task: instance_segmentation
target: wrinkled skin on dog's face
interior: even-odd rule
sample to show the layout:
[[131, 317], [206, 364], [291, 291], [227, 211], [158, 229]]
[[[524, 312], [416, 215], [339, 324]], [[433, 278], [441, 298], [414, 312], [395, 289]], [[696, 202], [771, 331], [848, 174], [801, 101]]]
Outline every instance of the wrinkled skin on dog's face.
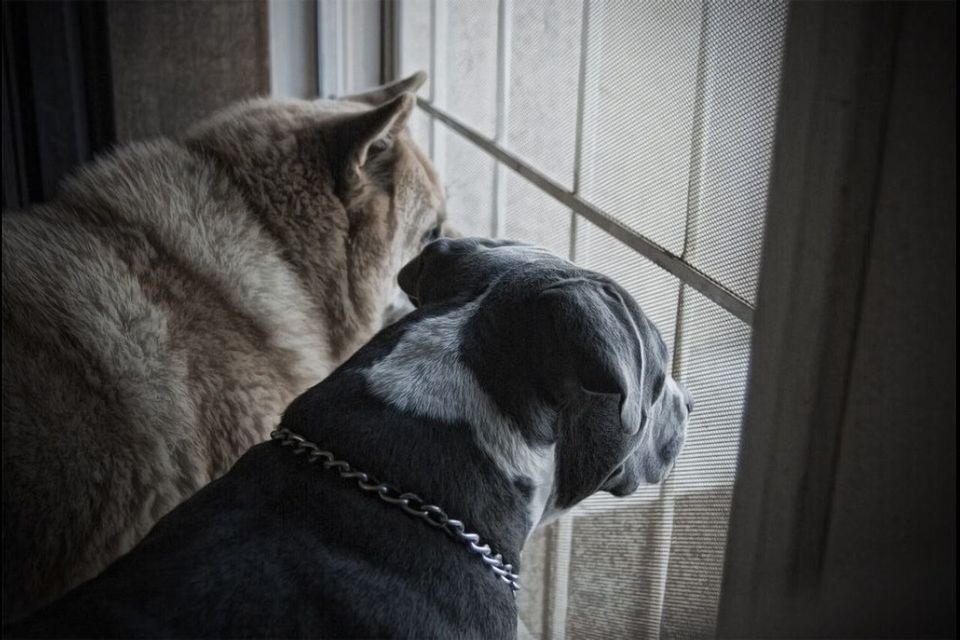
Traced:
[[503, 412], [514, 417], [525, 441], [533, 448], [555, 447], [552, 484], [540, 523], [602, 489], [620, 497], [632, 493], [641, 484], [657, 483], [665, 477], [680, 452], [693, 403], [689, 393], [668, 374], [669, 353], [659, 332], [624, 289], [601, 274], [578, 267], [540, 248], [508, 241], [469, 238], [436, 240], [400, 271], [399, 284], [417, 306], [478, 303], [477, 311], [462, 332], [461, 357]]

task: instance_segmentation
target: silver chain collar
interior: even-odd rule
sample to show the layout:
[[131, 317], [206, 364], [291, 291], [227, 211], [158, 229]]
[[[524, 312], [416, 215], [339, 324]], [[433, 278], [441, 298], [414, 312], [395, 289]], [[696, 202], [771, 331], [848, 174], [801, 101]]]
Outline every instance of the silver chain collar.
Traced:
[[461, 521], [449, 517], [440, 507], [427, 503], [416, 494], [403, 492], [388, 484], [379, 481], [371, 475], [353, 468], [345, 461], [337, 460], [334, 455], [296, 433], [284, 428], [271, 432], [271, 439], [286, 447], [293, 447], [293, 454], [307, 454], [308, 463], [320, 462], [325, 470], [334, 470], [343, 479], [354, 480], [362, 491], [374, 493], [384, 502], [399, 507], [410, 516], [421, 519], [430, 526], [443, 530], [452, 539], [465, 545], [469, 552], [478, 556], [500, 579], [508, 584], [515, 595], [520, 588], [517, 574], [513, 572], [513, 566], [504, 562], [500, 553], [494, 554], [488, 544], [481, 544], [479, 535], [465, 531], [465, 526]]

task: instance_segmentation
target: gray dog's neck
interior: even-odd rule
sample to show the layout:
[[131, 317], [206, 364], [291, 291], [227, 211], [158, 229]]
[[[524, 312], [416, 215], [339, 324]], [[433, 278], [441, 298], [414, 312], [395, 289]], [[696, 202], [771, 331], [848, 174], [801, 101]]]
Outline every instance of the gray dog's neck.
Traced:
[[[553, 447], [531, 447], [477, 381], [460, 356], [458, 344], [465, 323], [475, 311], [476, 304], [421, 311], [382, 332], [332, 376], [294, 403], [285, 415], [284, 425], [301, 433], [350, 464], [404, 491], [412, 492], [447, 511], [517, 567], [522, 546], [541, 517], [552, 489]], [[437, 536], [436, 544], [445, 544], [444, 536], [425, 527], [425, 536]], [[358, 492], [357, 499], [371, 499]]]
[[489, 473], [498, 472], [531, 492], [526, 512], [529, 525], [533, 529], [542, 518], [553, 488], [554, 450], [551, 445], [536, 446], [525, 438], [519, 422], [550, 422], [556, 416], [537, 403], [533, 394], [517, 388], [512, 392], [526, 397], [529, 404], [521, 416], [505, 411], [471, 366], [470, 347], [479, 344], [492, 349], [492, 340], [484, 340], [475, 326], [481, 299], [434, 315], [425, 315], [410, 325], [388, 355], [374, 363], [364, 374], [371, 392], [381, 400], [405, 413], [463, 428], [474, 444], [489, 456], [496, 468]]

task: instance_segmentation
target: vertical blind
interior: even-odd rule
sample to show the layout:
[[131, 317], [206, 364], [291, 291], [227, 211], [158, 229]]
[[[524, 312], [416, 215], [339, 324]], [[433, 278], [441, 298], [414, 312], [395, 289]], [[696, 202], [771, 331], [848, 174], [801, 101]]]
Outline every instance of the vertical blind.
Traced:
[[522, 558], [521, 618], [533, 636], [545, 638], [633, 638], [714, 635], [749, 358], [752, 311], [755, 302], [787, 10], [786, 1], [478, 0], [401, 0], [395, 25], [402, 73], [427, 68], [431, 77], [410, 126], [416, 140], [429, 151], [445, 183], [450, 219], [466, 234], [500, 236], [532, 241], [620, 281], [660, 329], [671, 350], [673, 374], [690, 389], [696, 401], [685, 448], [668, 480], [623, 499], [598, 493], [534, 537]]

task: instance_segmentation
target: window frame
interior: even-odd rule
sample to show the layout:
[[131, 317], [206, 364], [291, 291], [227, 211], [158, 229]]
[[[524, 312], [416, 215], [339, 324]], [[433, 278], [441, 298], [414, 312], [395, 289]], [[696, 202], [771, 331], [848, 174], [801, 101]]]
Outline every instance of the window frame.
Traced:
[[[581, 197], [582, 162], [589, 19], [589, 0], [584, 1], [580, 36], [573, 182], [568, 189], [502, 145], [507, 127], [508, 99], [505, 85], [509, 68], [509, 57], [506, 45], [510, 36], [509, 16], [514, 0], [498, 0], [496, 125], [494, 138], [488, 137], [435, 104], [444, 74], [439, 72], [437, 51], [442, 47], [436, 25], [443, 21], [444, 0], [430, 0], [431, 22], [429, 75], [431, 80], [429, 97], [417, 96], [417, 106], [430, 117], [430, 155], [437, 163], [438, 122], [495, 159], [491, 235], [496, 236], [504, 227], [505, 175], [508, 168], [570, 210], [571, 232], [568, 259], [576, 260], [577, 222], [582, 217], [608, 235], [678, 279], [681, 299], [684, 286], [689, 286], [754, 331], [756, 306], [687, 261], [683, 255], [676, 255]], [[403, 0], [382, 0], [392, 8], [383, 14], [382, 33], [389, 34], [389, 54], [384, 56], [385, 81], [399, 79], [402, 41], [401, 28]], [[553, 575], [565, 575], [558, 566], [568, 562], [573, 534], [573, 521], [562, 517], [555, 523], [546, 542]], [[544, 620], [544, 636], [561, 639], [566, 637], [567, 587], [554, 584], [547, 595], [552, 608], [549, 618]], [[691, 222], [688, 216], [684, 230], [685, 237], [690, 238]], [[674, 359], [674, 376], [679, 375], [680, 359]], [[720, 579], [727, 582], [725, 561]], [[752, 353], [757, 338], [753, 335], [750, 347]], [[764, 226], [770, 223], [769, 207]], [[706, 64], [701, 54], [698, 65]], [[677, 319], [678, 329], [682, 316], [678, 312]], [[728, 544], [732, 532], [727, 528]], [[720, 591], [721, 607], [724, 594]]]
[[717, 629], [718, 636], [731, 638], [809, 635], [801, 629], [816, 629], [815, 603], [822, 581], [839, 452], [876, 207], [895, 70], [898, 33], [903, 7], [892, 3], [808, 3], [792, 1], [785, 44], [780, 113], [775, 136], [774, 167], [768, 199], [767, 232], [761, 262], [757, 314], [751, 346], [752, 360], [741, 439], [740, 460], [734, 487]]
[[[877, 186], [883, 163], [881, 152], [894, 80], [897, 40], [904, 7], [885, 3], [806, 3], [790, 0], [778, 112], [756, 304], [752, 306], [692, 268], [689, 273], [675, 264], [677, 259], [576, 197], [576, 188], [569, 191], [424, 99], [417, 100], [423, 110], [571, 209], [574, 220], [581, 215], [691, 286], [752, 327], [751, 360], [723, 571], [716, 631], [719, 637], [762, 637], [783, 634], [812, 623], [822, 573], [847, 388], [864, 283]], [[381, 80], [398, 78], [402, 0], [381, 0]], [[563, 630], [562, 618], [547, 627]], [[431, 0], [435, 10], [442, 10], [442, 0]], [[430, 67], [432, 80], [438, 80], [435, 66]]]

